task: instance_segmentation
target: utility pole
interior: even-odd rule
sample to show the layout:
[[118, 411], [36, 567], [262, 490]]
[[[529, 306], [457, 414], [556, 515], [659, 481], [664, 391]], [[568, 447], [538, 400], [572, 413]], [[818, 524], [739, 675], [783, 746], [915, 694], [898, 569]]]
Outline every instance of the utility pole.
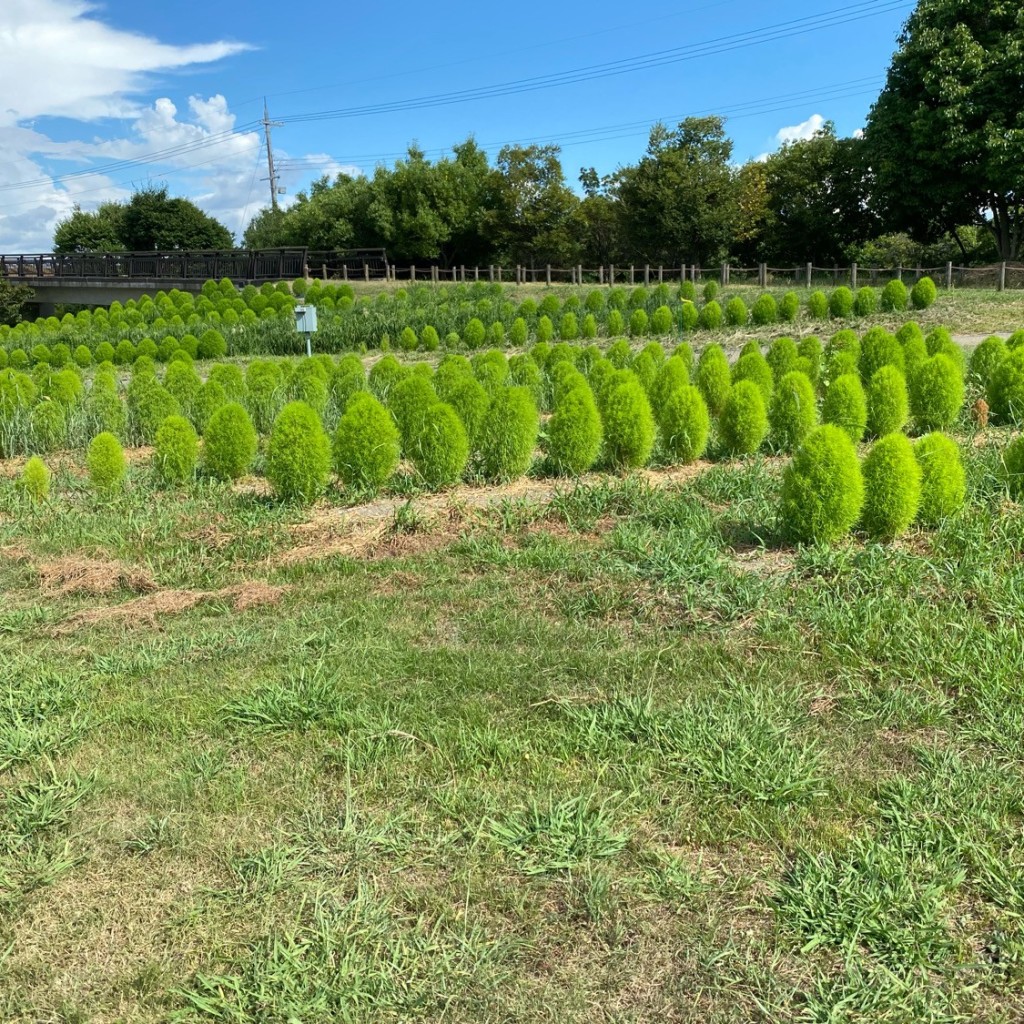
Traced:
[[265, 98], [263, 125], [265, 133], [269, 178], [264, 180], [269, 180], [272, 210], [277, 212], [279, 208], [277, 195], [285, 190], [278, 187], [278, 178], [275, 166], [272, 147], [271, 127], [282, 127], [283, 123], [270, 121], [266, 99]]

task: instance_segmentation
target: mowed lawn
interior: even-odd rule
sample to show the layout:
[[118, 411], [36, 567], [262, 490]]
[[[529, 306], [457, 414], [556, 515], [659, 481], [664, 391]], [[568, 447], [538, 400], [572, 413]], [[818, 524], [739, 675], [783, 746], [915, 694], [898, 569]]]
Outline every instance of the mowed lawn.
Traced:
[[160, 490], [138, 462], [125, 495], [97, 499], [73, 462], [58, 470], [50, 502], [30, 508], [10, 478], [0, 479], [0, 1013], [2, 1021], [477, 1022], [1019, 1021], [1024, 1018], [1024, 508], [1007, 501], [998, 468], [1007, 433], [961, 434], [969, 476], [969, 507], [942, 526], [882, 547], [856, 537], [832, 549], [795, 549], [782, 542], [777, 513], [779, 459], [557, 486], [549, 481], [378, 503], [345, 514], [338, 498], [311, 510], [282, 506], [253, 489], [199, 483], [184, 491]]

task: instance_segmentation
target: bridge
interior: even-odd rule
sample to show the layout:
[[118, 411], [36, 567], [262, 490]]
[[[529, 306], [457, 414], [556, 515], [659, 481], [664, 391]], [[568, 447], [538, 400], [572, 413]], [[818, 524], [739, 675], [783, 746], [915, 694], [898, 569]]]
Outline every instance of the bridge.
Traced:
[[0, 255], [0, 279], [32, 288], [40, 316], [53, 315], [57, 304], [80, 305], [105, 305], [173, 289], [198, 293], [206, 281], [228, 278], [238, 287], [316, 276], [348, 279], [350, 271], [355, 278], [387, 277], [387, 258], [384, 250], [340, 250], [320, 253], [297, 247], [268, 250], [247, 250]]

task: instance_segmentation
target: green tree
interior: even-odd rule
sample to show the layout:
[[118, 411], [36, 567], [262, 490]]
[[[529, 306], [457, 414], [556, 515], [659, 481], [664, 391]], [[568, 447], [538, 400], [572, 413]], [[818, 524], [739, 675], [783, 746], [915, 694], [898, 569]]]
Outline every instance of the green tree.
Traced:
[[904, 27], [882, 93], [872, 109], [866, 125], [866, 138], [885, 220], [892, 228], [905, 229], [918, 240], [931, 240], [964, 224], [982, 224], [992, 232], [1002, 260], [1015, 260], [1021, 253], [1024, 149], [1024, 12], [1019, 0], [921, 0]]
[[730, 248], [739, 219], [738, 190], [735, 172], [731, 166], [732, 143], [726, 135], [721, 117], [687, 118], [673, 130], [660, 123], [651, 130], [647, 152], [637, 165], [621, 170], [617, 190], [627, 231], [628, 248], [633, 258], [660, 265], [676, 265], [682, 261], [705, 264], [719, 260]]
[[33, 291], [28, 287], [10, 284], [7, 280], [0, 279], [0, 325], [14, 326], [25, 318], [27, 305], [33, 297]]
[[123, 211], [123, 205], [114, 201], [101, 204], [95, 212], [85, 212], [76, 204], [71, 214], [57, 224], [54, 236], [54, 251], [58, 253], [75, 253], [120, 251], [125, 248], [121, 240], [121, 218]]

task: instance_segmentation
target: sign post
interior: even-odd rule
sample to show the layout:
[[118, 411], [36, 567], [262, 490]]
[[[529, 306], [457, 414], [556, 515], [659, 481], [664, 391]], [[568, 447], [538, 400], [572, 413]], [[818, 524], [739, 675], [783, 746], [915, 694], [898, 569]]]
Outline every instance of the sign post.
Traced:
[[317, 331], [317, 310], [315, 306], [310, 304], [297, 304], [294, 308], [297, 331], [305, 336], [306, 350], [307, 357], [311, 356], [311, 335]]

